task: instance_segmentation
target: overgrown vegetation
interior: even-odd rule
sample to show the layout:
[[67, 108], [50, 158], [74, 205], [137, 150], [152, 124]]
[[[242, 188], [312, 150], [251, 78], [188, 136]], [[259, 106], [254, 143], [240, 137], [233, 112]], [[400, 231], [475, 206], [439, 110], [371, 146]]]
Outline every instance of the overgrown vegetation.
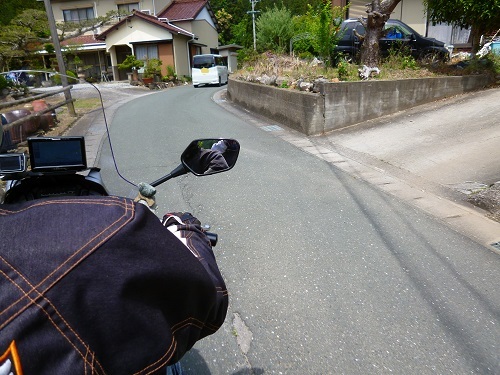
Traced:
[[[283, 54], [276, 54], [269, 51], [261, 54], [254, 53], [242, 55], [242, 64], [239, 70], [233, 76], [238, 79], [255, 80], [259, 77], [266, 76], [278, 78], [277, 86], [284, 88], [295, 88], [294, 83], [299, 80], [313, 81], [319, 78], [323, 78], [333, 82], [344, 81], [359, 81], [359, 66], [341, 59], [335, 68], [327, 68], [318, 59], [304, 59]], [[469, 60], [453, 61], [447, 63], [423, 64], [415, 60], [407, 49], [403, 47], [391, 50], [388, 56], [384, 58], [380, 66], [381, 74], [371, 79], [383, 79], [387, 80], [396, 79], [421, 78], [453, 75], [488, 74], [494, 77], [500, 76], [500, 55], [490, 54], [481, 59], [473, 58]]]

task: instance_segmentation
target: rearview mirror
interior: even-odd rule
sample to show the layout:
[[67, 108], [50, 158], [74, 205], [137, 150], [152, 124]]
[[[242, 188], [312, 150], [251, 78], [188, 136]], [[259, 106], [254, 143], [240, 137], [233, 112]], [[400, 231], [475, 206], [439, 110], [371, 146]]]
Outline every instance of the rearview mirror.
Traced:
[[199, 139], [193, 141], [186, 149], [181, 156], [181, 161], [185, 168], [197, 176], [201, 176], [214, 174], [227, 171], [234, 167], [238, 157], [240, 148], [239, 142], [233, 139]]

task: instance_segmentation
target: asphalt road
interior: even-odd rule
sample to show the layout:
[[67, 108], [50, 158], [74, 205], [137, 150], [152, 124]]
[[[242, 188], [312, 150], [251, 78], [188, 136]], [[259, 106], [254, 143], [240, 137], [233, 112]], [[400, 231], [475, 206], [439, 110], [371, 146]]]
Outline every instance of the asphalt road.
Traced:
[[[234, 137], [242, 143], [241, 159], [233, 170], [224, 174], [200, 178], [185, 176], [158, 187], [158, 215], [174, 210], [189, 210], [219, 233], [221, 240], [215, 252], [230, 293], [230, 307], [225, 325], [218, 333], [199, 342], [181, 362], [189, 374], [360, 374], [415, 373], [500, 374], [500, 255], [452, 229], [444, 222], [342, 168], [338, 159], [327, 160], [309, 149], [311, 142], [280, 126], [221, 106], [225, 104], [215, 88], [178, 87], [136, 99], [117, 109], [111, 124], [111, 135], [120, 172], [134, 182], [151, 181], [170, 171], [178, 164], [179, 155], [192, 139], [206, 137]], [[104, 144], [99, 162], [108, 188], [116, 194], [131, 195], [131, 187], [117, 177], [113, 169], [108, 146]]]

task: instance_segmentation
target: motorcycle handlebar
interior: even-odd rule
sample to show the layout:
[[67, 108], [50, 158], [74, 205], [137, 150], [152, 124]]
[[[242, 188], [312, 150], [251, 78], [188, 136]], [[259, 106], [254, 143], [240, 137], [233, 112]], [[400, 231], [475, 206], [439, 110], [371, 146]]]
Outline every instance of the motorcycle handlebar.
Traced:
[[206, 235], [209, 239], [212, 247], [216, 246], [216, 245], [218, 241], [218, 235], [216, 233], [210, 232], [205, 232]]

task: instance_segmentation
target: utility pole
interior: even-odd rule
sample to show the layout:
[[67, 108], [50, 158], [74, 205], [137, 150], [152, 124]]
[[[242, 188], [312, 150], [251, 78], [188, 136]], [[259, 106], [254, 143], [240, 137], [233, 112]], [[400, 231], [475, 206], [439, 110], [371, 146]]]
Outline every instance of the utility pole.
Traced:
[[261, 12], [259, 11], [255, 11], [255, 4], [261, 0], [250, 0], [252, 6], [252, 10], [247, 12], [247, 14], [252, 14], [253, 32], [253, 45], [255, 51], [256, 49], [256, 38], [255, 19], [255, 14]]
[[[45, 7], [48, 19], [49, 26], [56, 56], [60, 74], [62, 86], [65, 87], [69, 86], [68, 81], [66, 74], [66, 69], [63, 57], [56, 27], [55, 20], [50, 2], [50, 0], [43, 0]], [[72, 116], [76, 116], [76, 114], [73, 103], [70, 90], [69, 89], [64, 91], [65, 98], [68, 103], [67, 105], [69, 114]]]

